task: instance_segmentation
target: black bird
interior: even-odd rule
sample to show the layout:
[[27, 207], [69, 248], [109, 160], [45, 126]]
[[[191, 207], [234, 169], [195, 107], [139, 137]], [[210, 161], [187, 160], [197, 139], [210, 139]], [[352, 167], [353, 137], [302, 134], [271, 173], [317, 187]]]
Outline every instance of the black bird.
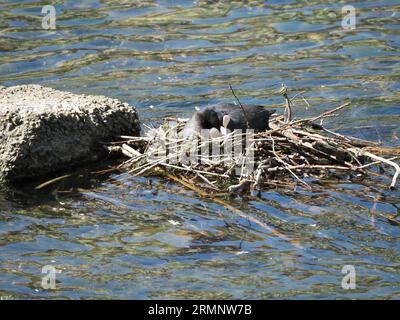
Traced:
[[223, 119], [225, 115], [229, 115], [229, 121], [226, 127], [232, 131], [236, 129], [253, 129], [256, 131], [263, 131], [269, 129], [268, 121], [270, 117], [276, 110], [269, 110], [265, 107], [260, 105], [242, 105], [244, 110], [238, 105], [230, 103], [224, 103], [222, 104], [210, 105], [199, 111], [197, 111], [187, 123], [183, 130], [183, 136], [188, 137], [196, 133], [200, 133], [200, 129], [210, 129], [215, 128], [219, 130], [223, 125]]

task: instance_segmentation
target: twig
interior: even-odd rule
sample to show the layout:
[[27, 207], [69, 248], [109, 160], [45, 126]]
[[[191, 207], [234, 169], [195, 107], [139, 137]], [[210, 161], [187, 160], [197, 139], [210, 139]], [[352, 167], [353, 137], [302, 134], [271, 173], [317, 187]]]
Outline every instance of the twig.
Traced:
[[230, 83], [229, 85], [230, 89], [235, 98], [239, 104], [243, 112], [246, 122], [247, 128], [249, 129], [250, 127], [248, 118], [246, 113], [243, 107], [243, 106], [238, 98], [235, 93]]
[[286, 106], [284, 116], [284, 121], [287, 125], [292, 119], [292, 115], [291, 102], [289, 98], [288, 97], [288, 90], [286, 86], [282, 84], [282, 87], [279, 93], [282, 94], [285, 100]]
[[306, 119], [302, 121], [313, 122], [314, 122], [320, 119], [333, 114], [334, 113], [350, 105], [350, 102], [346, 102], [348, 103], [345, 103], [336, 108], [333, 109], [325, 112], [320, 115], [310, 119]]
[[359, 149], [352, 148], [348, 150], [352, 152], [357, 156], [363, 155], [375, 160], [380, 161], [391, 166], [395, 168], [395, 173], [392, 179], [392, 181], [389, 188], [394, 190], [396, 183], [396, 181], [400, 173], [400, 166], [396, 163], [387, 159], [377, 156], [367, 151], [360, 149]]
[[[374, 162], [372, 162], [361, 166], [358, 168], [362, 169], [376, 165], [381, 163], [383, 162], [379, 160]], [[391, 161], [399, 159], [400, 157], [393, 157], [389, 159], [386, 159], [390, 161]]]
[[276, 153], [275, 148], [275, 144], [274, 140], [271, 135], [272, 141], [272, 151], [274, 154], [277, 160], [283, 164], [287, 169], [297, 180], [303, 184], [309, 189], [311, 189], [311, 187], [305, 182], [301, 179], [290, 169], [288, 164], [280, 158], [278, 154]]

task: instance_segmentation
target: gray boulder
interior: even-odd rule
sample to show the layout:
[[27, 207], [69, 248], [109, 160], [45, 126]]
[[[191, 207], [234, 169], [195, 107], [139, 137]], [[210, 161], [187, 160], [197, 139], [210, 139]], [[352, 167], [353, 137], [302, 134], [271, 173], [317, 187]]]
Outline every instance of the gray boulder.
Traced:
[[102, 96], [80, 95], [60, 91], [37, 85], [23, 85], [11, 87], [0, 87], [0, 181], [13, 181], [36, 177], [58, 171], [84, 163], [98, 160], [105, 155], [105, 150], [100, 143], [113, 140], [120, 135], [140, 135], [140, 126], [138, 116], [134, 107], [120, 101]]

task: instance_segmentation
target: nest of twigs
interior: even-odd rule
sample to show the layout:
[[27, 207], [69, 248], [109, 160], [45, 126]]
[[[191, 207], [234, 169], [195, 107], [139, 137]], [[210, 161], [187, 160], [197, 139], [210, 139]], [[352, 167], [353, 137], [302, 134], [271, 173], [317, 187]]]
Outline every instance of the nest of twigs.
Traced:
[[[285, 115], [272, 115], [269, 125], [270, 129], [253, 135], [235, 131], [212, 137], [199, 136], [188, 140], [181, 137], [179, 133], [185, 124], [185, 120], [169, 118], [159, 128], [149, 128], [145, 135], [141, 137], [121, 136], [122, 141], [116, 142], [107, 148], [121, 153], [130, 158], [119, 167], [128, 168], [131, 173], [137, 175], [163, 174], [171, 178], [205, 191], [224, 192], [245, 192], [252, 189], [263, 190], [275, 187], [301, 186], [310, 189], [310, 180], [346, 176], [367, 177], [386, 174], [390, 181], [389, 187], [393, 189], [400, 173], [400, 168], [396, 160], [400, 158], [400, 148], [385, 148], [376, 143], [340, 134], [324, 128], [321, 124], [323, 119], [336, 116], [339, 111], [349, 105], [349, 102], [312, 118], [293, 120], [290, 101], [284, 91], [286, 106]], [[389, 167], [394, 170], [385, 171], [383, 167]]]

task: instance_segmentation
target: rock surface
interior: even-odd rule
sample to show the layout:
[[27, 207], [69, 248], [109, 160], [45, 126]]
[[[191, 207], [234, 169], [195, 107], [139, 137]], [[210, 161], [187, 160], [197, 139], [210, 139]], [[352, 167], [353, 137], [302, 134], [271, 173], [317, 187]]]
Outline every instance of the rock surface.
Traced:
[[0, 181], [13, 181], [31, 178], [55, 172], [87, 162], [94, 161], [104, 156], [105, 151], [100, 142], [110, 141], [121, 135], [137, 135], [141, 132], [137, 113], [134, 107], [120, 101], [102, 96], [80, 95], [60, 91], [37, 85], [22, 85], [11, 87], [0, 87]]

